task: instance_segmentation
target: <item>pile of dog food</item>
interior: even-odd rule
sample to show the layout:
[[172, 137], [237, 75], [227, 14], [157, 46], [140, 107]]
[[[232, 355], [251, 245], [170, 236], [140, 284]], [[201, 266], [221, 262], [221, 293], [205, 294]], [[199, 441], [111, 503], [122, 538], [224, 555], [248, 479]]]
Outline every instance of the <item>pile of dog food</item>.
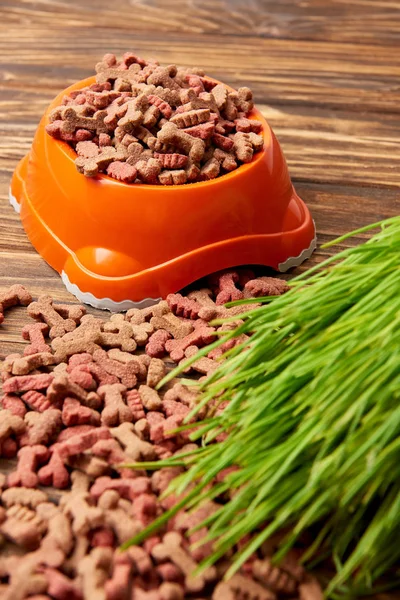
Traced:
[[53, 137], [70, 143], [77, 153], [76, 165], [79, 171], [90, 178], [104, 173], [125, 183], [176, 185], [213, 179], [237, 168], [242, 164], [251, 162], [254, 154], [263, 148], [262, 122], [249, 117], [254, 107], [252, 91], [246, 86], [232, 92], [224, 85], [208, 79], [202, 69], [185, 69], [170, 65], [165, 67], [154, 61], [147, 61], [131, 53], [126, 53], [119, 62], [113, 54], [106, 54], [96, 66], [96, 83], [72, 92], [63, 98], [63, 104], [52, 111], [46, 130]]
[[[216, 317], [238, 316], [247, 306], [223, 307], [226, 301], [285, 293], [287, 286], [284, 281], [267, 277], [255, 278], [248, 270], [211, 275], [207, 287], [185, 295], [173, 294], [151, 308], [134, 309], [102, 319], [86, 313], [84, 306], [56, 303], [49, 295], [33, 301], [28, 291], [18, 284], [0, 296], [0, 322], [9, 307], [25, 304], [29, 320], [21, 332], [26, 344], [22, 353], [6, 357], [1, 366], [3, 394], [0, 400], [0, 463], [13, 458], [15, 467], [7, 477], [0, 472], [0, 599], [5, 600], [83, 600], [181, 600], [185, 598], [223, 600], [272, 600], [280, 598], [322, 599], [320, 585], [299, 566], [300, 549], [291, 551], [278, 568], [270, 562], [275, 545], [267, 544], [250, 558], [239, 573], [226, 582], [222, 580], [229, 563], [229, 555], [197, 576], [192, 575], [198, 563], [211, 552], [208, 543], [193, 549], [191, 545], [206, 535], [206, 527], [187, 537], [186, 532], [219, 508], [216, 502], [207, 502], [195, 514], [181, 510], [166, 528], [144, 542], [123, 552], [118, 548], [178, 501], [174, 496], [159, 497], [182, 468], [163, 468], [154, 472], [126, 468], [127, 463], [158, 460], [192, 448], [187, 431], [174, 432], [197, 401], [197, 389], [176, 379], [157, 392], [155, 388], [168, 370], [214, 340], [218, 329], [209, 323]], [[205, 376], [215, 369], [221, 356], [231, 345], [245, 341], [242, 336], [192, 363], [187, 375]]]

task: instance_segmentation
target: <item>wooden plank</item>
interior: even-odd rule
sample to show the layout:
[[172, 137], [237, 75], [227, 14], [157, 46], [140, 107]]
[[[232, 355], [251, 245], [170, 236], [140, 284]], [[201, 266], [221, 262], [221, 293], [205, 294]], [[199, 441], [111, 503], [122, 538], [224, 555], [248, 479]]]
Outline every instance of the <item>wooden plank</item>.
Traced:
[[94, 3], [63, 0], [52, 2], [45, 0], [27, 0], [17, 3], [12, 0], [3, 0], [0, 12], [8, 26], [23, 21], [53, 27], [62, 22], [67, 26], [72, 25], [79, 30], [96, 25], [103, 28], [113, 27], [130, 32], [162, 33], [167, 32], [198, 34], [211, 33], [220, 36], [230, 35], [289, 39], [381, 44], [392, 45], [398, 38], [400, 27], [398, 2], [393, 0], [329, 0], [309, 0], [305, 2], [294, 2], [290, 0], [254, 0], [244, 3], [240, 0], [204, 0], [200, 2], [191, 2], [155, 0], [151, 2], [134, 0], [115, 0], [111, 3], [107, 0], [98, 0]]
[[208, 73], [234, 86], [247, 84], [254, 89], [256, 101], [276, 106], [285, 105], [299, 106], [304, 105], [353, 111], [399, 112], [399, 84], [400, 68], [397, 55], [390, 47], [355, 44], [265, 39], [227, 35], [222, 40], [218, 35], [170, 34], [162, 37], [110, 28], [90, 29], [90, 36], [77, 36], [76, 28], [55, 26], [50, 29], [32, 25], [27, 31], [22, 44], [20, 44], [21, 29], [12, 25], [0, 39], [0, 48], [2, 85], [6, 93], [23, 92], [25, 84], [31, 93], [29, 103], [38, 97], [38, 90], [46, 90], [47, 101], [66, 85], [93, 73], [93, 66], [105, 52], [114, 51], [120, 54], [131, 48], [146, 56], [155, 56], [165, 63], [177, 63], [186, 66], [201, 65]]

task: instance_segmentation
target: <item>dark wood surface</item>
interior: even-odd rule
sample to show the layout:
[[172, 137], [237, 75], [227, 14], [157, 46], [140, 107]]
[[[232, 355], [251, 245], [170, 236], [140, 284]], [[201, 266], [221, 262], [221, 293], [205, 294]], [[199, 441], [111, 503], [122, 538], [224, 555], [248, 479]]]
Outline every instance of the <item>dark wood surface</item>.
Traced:
[[[399, 213], [400, 155], [400, 2], [392, 0], [161, 0], [0, 0], [0, 291], [16, 281], [26, 284], [35, 296], [46, 291], [62, 301], [73, 301], [73, 297], [66, 292], [58, 276], [36, 253], [26, 238], [17, 216], [8, 204], [8, 185], [17, 162], [28, 150], [37, 124], [47, 104], [63, 87], [92, 73], [95, 62], [106, 52], [120, 53], [129, 50], [158, 58], [161, 62], [204, 67], [208, 74], [235, 86], [248, 85], [254, 90], [257, 104], [274, 129], [283, 147], [297, 191], [308, 204], [315, 220], [320, 244], [352, 229]], [[26, 319], [23, 308], [7, 313], [6, 322], [0, 327], [0, 358], [21, 348], [20, 327]], [[339, 249], [335, 247], [328, 250], [319, 249], [301, 269], [314, 264]], [[360, 243], [363, 235], [344, 244]]]

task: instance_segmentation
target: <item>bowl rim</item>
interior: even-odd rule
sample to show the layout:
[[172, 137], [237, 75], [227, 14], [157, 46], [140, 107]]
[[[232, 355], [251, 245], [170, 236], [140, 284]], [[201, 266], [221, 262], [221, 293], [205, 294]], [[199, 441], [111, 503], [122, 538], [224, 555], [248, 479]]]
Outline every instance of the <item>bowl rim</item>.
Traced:
[[[254, 167], [258, 162], [262, 160], [272, 143], [272, 131], [266, 119], [258, 109], [254, 108], [247, 118], [260, 121], [263, 127], [261, 134], [264, 140], [264, 146], [262, 150], [253, 155], [252, 161], [248, 163], [243, 163], [236, 169], [210, 180], [182, 184], [164, 185], [126, 183], [118, 180], [100, 172], [93, 180], [104, 181], [111, 185], [122, 186], [128, 189], [148, 189], [154, 190], [184, 188], [218, 185], [218, 182], [232, 180]], [[60, 92], [53, 100], [48, 107], [44, 115], [44, 126], [50, 123], [49, 118], [50, 112], [55, 108], [59, 107], [64, 96], [75, 90], [81, 89], [96, 82], [96, 76], [91, 77], [75, 82]], [[58, 146], [63, 155], [71, 162], [75, 162], [77, 154], [67, 141], [59, 140], [52, 137], [46, 132], [47, 143], [53, 143]], [[235, 91], [230, 86], [214, 78], [207, 76], [205, 78], [212, 82], [221, 83], [230, 90]]]

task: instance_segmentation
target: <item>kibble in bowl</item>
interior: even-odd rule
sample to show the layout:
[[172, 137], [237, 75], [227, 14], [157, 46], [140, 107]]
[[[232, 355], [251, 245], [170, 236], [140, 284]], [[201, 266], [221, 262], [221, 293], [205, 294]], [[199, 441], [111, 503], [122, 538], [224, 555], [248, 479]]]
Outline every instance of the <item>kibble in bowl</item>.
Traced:
[[119, 63], [114, 55], [106, 55], [96, 67], [97, 75], [72, 85], [57, 96], [47, 109], [37, 130], [30, 152], [18, 165], [12, 180], [10, 202], [19, 212], [30, 241], [46, 261], [59, 272], [67, 288], [83, 302], [113, 310], [125, 310], [139, 303], [143, 306], [175, 292], [211, 272], [246, 264], [266, 265], [282, 271], [303, 261], [315, 247], [315, 229], [307, 208], [294, 191], [282, 151], [269, 125], [253, 104], [251, 91], [245, 86], [236, 91], [208, 77], [199, 69], [187, 70], [143, 60], [129, 52]]

